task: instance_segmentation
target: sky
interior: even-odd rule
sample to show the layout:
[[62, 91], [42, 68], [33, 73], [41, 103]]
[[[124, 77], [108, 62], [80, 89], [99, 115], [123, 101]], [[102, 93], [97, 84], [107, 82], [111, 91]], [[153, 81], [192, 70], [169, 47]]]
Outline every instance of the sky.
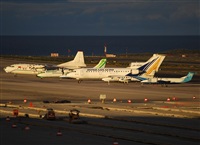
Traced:
[[92, 35], [96, 36], [135, 35], [200, 35], [200, 0], [1, 0], [0, 7], [1, 35], [48, 35], [77, 36]]

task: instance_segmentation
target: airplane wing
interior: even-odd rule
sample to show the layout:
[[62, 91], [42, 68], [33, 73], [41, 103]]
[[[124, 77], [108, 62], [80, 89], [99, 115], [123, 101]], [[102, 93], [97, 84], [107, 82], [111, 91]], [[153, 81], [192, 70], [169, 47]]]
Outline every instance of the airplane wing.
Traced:
[[103, 81], [107, 82], [114, 81], [118, 81], [120, 79], [117, 77], [105, 77], [107, 78], [102, 78]]
[[131, 79], [132, 78], [128, 76], [116, 75], [112, 75], [114, 76], [109, 76], [105, 78], [102, 79], [102, 80], [107, 82], [114, 81], [125, 82], [129, 82]]
[[170, 84], [172, 82], [170, 81], [158, 80], [157, 83], [160, 84]]

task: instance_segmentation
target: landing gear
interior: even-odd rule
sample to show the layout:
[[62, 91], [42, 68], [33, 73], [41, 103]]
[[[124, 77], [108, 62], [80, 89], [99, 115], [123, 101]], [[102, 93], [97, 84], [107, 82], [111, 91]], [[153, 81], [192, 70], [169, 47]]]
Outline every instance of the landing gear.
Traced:
[[160, 86], [164, 87], [168, 87], [168, 85], [167, 84], [163, 84]]
[[82, 81], [83, 80], [78, 80], [78, 83], [81, 83]]

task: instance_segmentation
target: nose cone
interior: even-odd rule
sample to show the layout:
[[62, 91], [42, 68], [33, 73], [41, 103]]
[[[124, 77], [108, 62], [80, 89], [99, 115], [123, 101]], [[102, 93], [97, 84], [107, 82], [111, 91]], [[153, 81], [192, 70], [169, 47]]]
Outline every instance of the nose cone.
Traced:
[[42, 78], [43, 78], [44, 74], [43, 76], [43, 73], [40, 73], [36, 75], [37, 77]]
[[111, 80], [111, 78], [103, 78], [102, 80], [106, 82], [112, 81]]
[[8, 73], [12, 71], [10, 67], [5, 67], [4, 70], [7, 74]]

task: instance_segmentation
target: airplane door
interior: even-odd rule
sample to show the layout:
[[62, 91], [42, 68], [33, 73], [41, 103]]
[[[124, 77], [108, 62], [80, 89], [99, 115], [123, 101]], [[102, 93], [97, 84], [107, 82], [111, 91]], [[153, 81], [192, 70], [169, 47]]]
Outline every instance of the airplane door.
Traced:
[[104, 71], [100, 70], [99, 71], [99, 75], [102, 75], [102, 72]]
[[83, 76], [84, 73], [82, 69], [80, 72], [80, 76]]
[[98, 70], [99, 76], [99, 78], [101, 78], [103, 73], [103, 70], [101, 69]]

